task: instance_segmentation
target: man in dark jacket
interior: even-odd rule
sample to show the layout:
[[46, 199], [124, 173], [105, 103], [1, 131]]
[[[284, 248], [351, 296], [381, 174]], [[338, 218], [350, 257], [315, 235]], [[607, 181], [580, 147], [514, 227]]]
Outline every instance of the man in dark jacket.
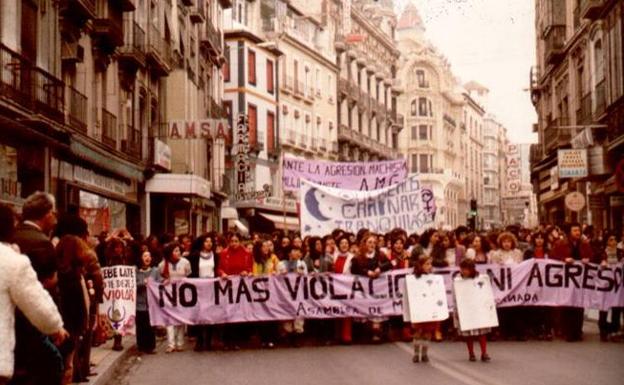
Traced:
[[[567, 239], [558, 241], [554, 246], [551, 252], [552, 257], [570, 264], [579, 261], [583, 263], [588, 263], [592, 261], [593, 257], [592, 249], [589, 243], [581, 238], [581, 225], [573, 222], [570, 226]], [[564, 334], [569, 342], [582, 341], [582, 331], [584, 315], [584, 308], [563, 307], [561, 317]]]
[[[25, 200], [22, 210], [22, 216], [23, 222], [16, 228], [13, 241], [19, 246], [22, 253], [28, 256], [39, 280], [48, 291], [58, 304], [57, 287], [57, 264], [54, 246], [49, 237], [57, 222], [54, 195], [42, 192], [35, 192]], [[60, 383], [63, 363], [60, 351], [23, 316], [20, 312], [16, 312], [16, 325], [15, 372], [10, 384], [53, 384]]]

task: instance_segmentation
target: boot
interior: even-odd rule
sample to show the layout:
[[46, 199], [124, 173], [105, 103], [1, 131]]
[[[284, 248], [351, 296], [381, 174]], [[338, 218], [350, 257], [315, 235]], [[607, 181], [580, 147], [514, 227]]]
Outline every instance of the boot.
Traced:
[[428, 346], [423, 346], [422, 351], [422, 353], [421, 362], [425, 363], [429, 362], [428, 355]]
[[122, 341], [122, 336], [119, 334], [115, 334], [114, 337], [114, 343], [112, 349], [115, 351], [121, 351], [123, 350]]

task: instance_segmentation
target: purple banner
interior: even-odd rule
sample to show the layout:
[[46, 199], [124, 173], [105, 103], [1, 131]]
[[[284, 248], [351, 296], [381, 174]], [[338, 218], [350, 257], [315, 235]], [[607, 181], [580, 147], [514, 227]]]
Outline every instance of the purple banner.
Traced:
[[[306, 275], [283, 275], [256, 277], [235, 277], [227, 279], [183, 279], [165, 284], [153, 281], [148, 284], [148, 297], [150, 316], [152, 325], [198, 324], [211, 324], [279, 320], [291, 320], [295, 318], [322, 318], [402, 316], [402, 291], [405, 275], [411, 272], [406, 269], [389, 272], [376, 279], [358, 276], [334, 274]], [[614, 307], [624, 307], [624, 284], [622, 263], [606, 269], [593, 264], [566, 264], [551, 260], [530, 260], [515, 266], [483, 265], [478, 267], [479, 271], [490, 276], [495, 297], [498, 307], [520, 306], [571, 306], [604, 310]], [[459, 272], [457, 268], [438, 269], [434, 272], [444, 276], [449, 306], [453, 309], [452, 280]]]
[[405, 159], [371, 162], [335, 162], [321, 161], [284, 157], [282, 161], [283, 171], [282, 181], [284, 190], [289, 191], [298, 191], [301, 184], [300, 180], [304, 179], [325, 186], [348, 190], [370, 191], [383, 188], [403, 182], [407, 176], [407, 164]]

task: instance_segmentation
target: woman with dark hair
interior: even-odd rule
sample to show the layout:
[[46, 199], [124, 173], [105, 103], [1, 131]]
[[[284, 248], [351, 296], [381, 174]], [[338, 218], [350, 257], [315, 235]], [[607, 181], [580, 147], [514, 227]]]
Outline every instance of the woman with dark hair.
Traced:
[[[158, 267], [161, 277], [167, 281], [188, 277], [191, 272], [190, 262], [182, 256], [182, 249], [179, 243], [172, 242], [165, 245], [164, 250], [164, 260], [160, 263]], [[185, 327], [184, 325], [166, 326], [168, 346], [165, 353], [170, 353], [183, 350]]]
[[[251, 254], [241, 243], [241, 239], [239, 235], [235, 233], [230, 233], [228, 239], [228, 247], [221, 252], [219, 262], [217, 266], [217, 275], [224, 279], [230, 276], [240, 276], [245, 277], [253, 273], [253, 258]], [[223, 340], [226, 349], [232, 349], [236, 350], [240, 349], [238, 344], [243, 340], [247, 331], [241, 324], [235, 324], [231, 323], [223, 326]]]
[[85, 379], [88, 373], [80, 373], [79, 360], [73, 359], [79, 344], [88, 327], [90, 300], [84, 276], [84, 267], [89, 258], [89, 246], [80, 238], [73, 235], [65, 235], [60, 240], [56, 248], [58, 267], [58, 285], [61, 301], [59, 309], [61, 313], [65, 327], [70, 334], [72, 343], [67, 345], [67, 350], [63, 351], [65, 361], [64, 384], [72, 383], [74, 378], [79, 379]]
[[309, 273], [321, 273], [328, 272], [332, 270], [332, 263], [331, 259], [326, 256], [324, 252], [324, 245], [322, 239], [319, 237], [310, 237], [308, 240], [308, 252], [304, 259]]
[[[391, 264], [387, 257], [378, 251], [377, 246], [377, 240], [374, 234], [369, 232], [362, 235], [358, 250], [358, 255], [352, 260], [351, 273], [355, 275], [365, 276], [374, 279], [379, 277], [381, 273], [390, 270]], [[377, 343], [381, 342], [382, 338], [382, 323], [386, 319], [378, 317], [371, 318], [372, 342]]]
[[[191, 247], [188, 259], [191, 267], [191, 273], [188, 277], [195, 278], [206, 279], [215, 277], [216, 266], [218, 265], [218, 257], [215, 251], [216, 243], [213, 238], [207, 235], [202, 235], [195, 240]], [[211, 350], [212, 327], [208, 325], [201, 325], [194, 328], [196, 339], [195, 351]]]
[[426, 255], [431, 256], [434, 248], [439, 243], [440, 239], [438, 230], [434, 229], [427, 229], [422, 235], [420, 239], [420, 243]]
[[282, 236], [276, 246], [276, 254], [280, 261], [288, 260], [288, 251], [291, 245], [291, 239], [287, 236]]
[[[553, 311], [552, 307], [538, 306], [526, 308], [525, 312], [529, 321], [531, 330], [533, 335], [542, 340], [546, 340], [550, 341], [553, 337], [552, 333], [553, 327]], [[524, 252], [524, 260], [537, 259], [548, 259], [549, 257], [550, 250], [548, 246], [546, 234], [538, 231], [533, 233], [531, 237], [531, 244], [528, 249]]]
[[486, 264], [489, 260], [490, 245], [485, 236], [478, 234], [480, 235], [475, 235], [468, 239], [469, 247], [466, 253], [466, 258], [474, 260], [476, 264]]

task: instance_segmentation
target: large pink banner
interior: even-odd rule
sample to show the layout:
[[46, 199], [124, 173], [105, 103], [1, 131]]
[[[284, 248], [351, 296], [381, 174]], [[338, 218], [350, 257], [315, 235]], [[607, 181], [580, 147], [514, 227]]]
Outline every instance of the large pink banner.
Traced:
[[[358, 276], [333, 274], [301, 275], [296, 274], [258, 277], [236, 277], [225, 279], [184, 279], [163, 284], [152, 280], [148, 285], [148, 299], [152, 325], [199, 324], [210, 324], [278, 320], [290, 320], [296, 318], [322, 318], [402, 316], [402, 292], [404, 277], [411, 272], [406, 269], [389, 272], [376, 279]], [[490, 275], [497, 307], [522, 306], [571, 306], [604, 310], [614, 307], [624, 307], [624, 284], [622, 263], [608, 269], [592, 264], [566, 264], [551, 260], [530, 260], [515, 266], [485, 265], [478, 266], [479, 272]], [[457, 268], [435, 269], [435, 273], [445, 277], [449, 307], [453, 309], [452, 280], [459, 272]]]
[[300, 180], [304, 179], [325, 186], [348, 190], [355, 190], [366, 191], [379, 189], [403, 182], [407, 176], [407, 164], [405, 159], [371, 162], [335, 162], [321, 161], [284, 157], [282, 162], [283, 170], [282, 183], [285, 191], [298, 191], [301, 184]]

